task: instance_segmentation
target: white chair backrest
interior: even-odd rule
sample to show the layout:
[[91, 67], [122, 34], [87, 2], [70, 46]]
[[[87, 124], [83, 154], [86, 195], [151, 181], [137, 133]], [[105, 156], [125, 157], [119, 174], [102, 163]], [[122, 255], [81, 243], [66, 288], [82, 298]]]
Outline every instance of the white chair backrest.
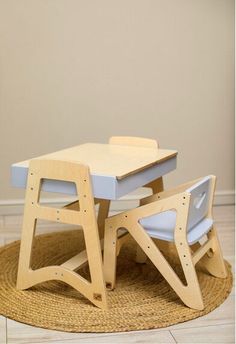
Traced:
[[189, 213], [188, 218], [188, 231], [192, 229], [195, 225], [205, 218], [209, 210], [209, 208], [213, 205], [209, 204], [211, 201], [211, 190], [212, 192], [211, 185], [212, 178], [211, 176], [207, 176], [186, 190], [188, 192], [191, 194], [190, 203]]

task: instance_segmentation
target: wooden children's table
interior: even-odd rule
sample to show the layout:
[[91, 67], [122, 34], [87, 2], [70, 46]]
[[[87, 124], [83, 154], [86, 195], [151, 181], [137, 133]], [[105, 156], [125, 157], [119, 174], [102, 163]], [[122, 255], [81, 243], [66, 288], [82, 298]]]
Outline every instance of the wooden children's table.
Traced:
[[[55, 280], [63, 281], [76, 289], [97, 306], [106, 309], [107, 307], [106, 287], [104, 282], [101, 251], [103, 243], [104, 222], [108, 215], [110, 200], [116, 200], [134, 190], [159, 178], [176, 168], [177, 151], [144, 147], [107, 144], [88, 143], [66, 149], [12, 165], [12, 186], [26, 188], [26, 194], [17, 282], [17, 288], [22, 290], [44, 281]], [[33, 242], [37, 219], [44, 219], [61, 223], [81, 225], [83, 229], [86, 249], [60, 265], [44, 267], [35, 270], [31, 269], [31, 259]], [[54, 208], [40, 204], [40, 191], [55, 192], [78, 196], [78, 200], [61, 208]], [[87, 280], [75, 271], [87, 261], [90, 270], [91, 282]], [[96, 216], [95, 205], [99, 204], [98, 216]]]

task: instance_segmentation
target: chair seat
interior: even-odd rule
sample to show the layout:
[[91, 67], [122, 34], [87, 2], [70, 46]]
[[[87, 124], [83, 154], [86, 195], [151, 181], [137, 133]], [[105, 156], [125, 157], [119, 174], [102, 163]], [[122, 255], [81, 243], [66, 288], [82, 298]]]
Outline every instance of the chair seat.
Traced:
[[[176, 211], [167, 211], [147, 217], [141, 219], [139, 222], [141, 225], [147, 232], [151, 237], [169, 241], [174, 241], [174, 232], [176, 221]], [[188, 243], [191, 245], [199, 241], [211, 228], [213, 224], [213, 219], [205, 218], [198, 223], [188, 231], [187, 236]]]

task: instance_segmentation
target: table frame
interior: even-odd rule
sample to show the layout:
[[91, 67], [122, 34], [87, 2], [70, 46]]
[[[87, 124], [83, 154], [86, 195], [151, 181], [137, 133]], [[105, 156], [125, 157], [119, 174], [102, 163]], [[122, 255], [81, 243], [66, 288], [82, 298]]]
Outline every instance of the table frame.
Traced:
[[[87, 298], [95, 305], [103, 309], [108, 307], [107, 300], [106, 287], [103, 274], [102, 255], [105, 221], [109, 212], [110, 200], [115, 199], [143, 185], [150, 187], [154, 192], [161, 191], [163, 187], [162, 176], [176, 167], [176, 152], [170, 151], [169, 157], [152, 166], [147, 166], [141, 171], [137, 171], [121, 179], [107, 176], [91, 175], [89, 167], [81, 163], [44, 157], [34, 159], [29, 161], [26, 166], [19, 164], [13, 165], [13, 180], [18, 182], [14, 186], [25, 187], [27, 178], [26, 194], [24, 216], [17, 282], [17, 288], [23, 290], [42, 282], [52, 280], [60, 280], [72, 286]], [[85, 242], [85, 250], [77, 254], [60, 265], [44, 267], [32, 270], [32, 253], [37, 219], [42, 219], [82, 226]], [[58, 192], [63, 192], [63, 189], [67, 193], [76, 195], [80, 199], [61, 208], [53, 208], [39, 204], [41, 191]], [[89, 264], [91, 283], [82, 277], [77, 271], [85, 262]], [[141, 251], [137, 249], [137, 261], [141, 262], [146, 259]], [[118, 244], [120, 248], [125, 238], [122, 234], [118, 239]], [[99, 204], [98, 216], [96, 218], [95, 204]], [[104, 187], [108, 190], [105, 194], [101, 191]], [[20, 178], [16, 178], [18, 171]], [[96, 198], [99, 194], [102, 198]], [[112, 180], [113, 186], [109, 185]]]
[[[98, 227], [95, 210], [90, 176], [88, 167], [80, 164], [62, 161], [48, 160], [30, 160], [26, 197], [19, 263], [17, 282], [17, 288], [23, 290], [41, 282], [52, 280], [60, 280], [72, 286], [89, 299], [92, 303], [101, 308], [107, 309], [107, 300], [106, 289], [103, 274], [101, 248]], [[59, 266], [53, 266], [45, 267], [34, 270], [33, 271], [31, 261], [36, 224], [37, 219], [44, 219], [57, 222], [79, 225], [83, 228], [86, 250], [65, 262]], [[81, 195], [79, 203], [69, 205], [62, 209], [43, 206], [38, 203], [40, 198], [41, 186], [41, 182], [43, 178], [71, 181], [75, 183], [77, 188]], [[89, 262], [91, 283], [74, 271], [87, 261]], [[107, 204], [103, 203], [103, 210], [100, 214], [100, 223], [104, 222], [104, 218], [107, 217]], [[76, 205], [77, 210], [73, 209]]]

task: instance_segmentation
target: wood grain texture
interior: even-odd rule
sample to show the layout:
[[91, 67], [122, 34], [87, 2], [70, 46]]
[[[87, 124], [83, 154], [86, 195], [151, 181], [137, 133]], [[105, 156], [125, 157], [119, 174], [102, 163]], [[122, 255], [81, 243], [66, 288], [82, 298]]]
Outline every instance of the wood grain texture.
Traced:
[[[109, 138], [109, 144], [114, 145], [120, 145], [125, 146], [123, 145], [132, 146], [143, 147], [156, 149], [156, 151], [159, 147], [159, 145], [158, 141], [151, 139], [140, 137], [118, 136], [114, 136]], [[164, 186], [163, 183], [163, 178], [161, 177], [145, 185], [144, 187], [149, 188], [151, 189], [153, 194], [159, 192], [163, 191]], [[147, 256], [146, 255], [137, 244], [136, 255], [136, 262], [139, 263], [143, 263], [147, 260]], [[121, 244], [120, 243], [119, 248], [120, 249], [121, 248]]]
[[[142, 206], [132, 209], [107, 218], [105, 222], [104, 255], [104, 277], [107, 285], [111, 289], [115, 289], [116, 279], [117, 231], [121, 228], [125, 228], [131, 235], [144, 252], [180, 298], [188, 307], [199, 310], [204, 309], [203, 299], [195, 268], [195, 264], [201, 259], [206, 269], [214, 276], [220, 278], [226, 278], [227, 274], [216, 230], [214, 226], [210, 227], [206, 236], [208, 241], [202, 245], [198, 243], [193, 252], [193, 248], [188, 242], [187, 235], [189, 214], [191, 213], [192, 194], [185, 189], [187, 185], [194, 185], [197, 181], [192, 181], [181, 185], [173, 190], [160, 192], [147, 198]], [[157, 242], [155, 243], [151, 238], [156, 236], [148, 233], [138, 220], [167, 211], [175, 209], [177, 215], [176, 222], [173, 234], [174, 238], [173, 240], [178, 254], [186, 281], [186, 285], [184, 285], [163, 255]], [[210, 189], [204, 217], [212, 218], [212, 206], [215, 187], [216, 176], [210, 176]], [[200, 239], [203, 233], [199, 233], [198, 241]]]
[[[93, 195], [89, 169], [87, 166], [66, 161], [54, 160], [42, 160], [36, 159], [30, 161], [25, 202], [24, 217], [22, 231], [18, 271], [17, 282], [17, 288], [23, 290], [42, 282], [53, 280], [58, 280], [63, 281], [75, 288], [97, 306], [106, 309], [107, 307], [107, 299], [105, 285], [103, 275], [101, 249]], [[81, 225], [83, 229], [87, 255], [88, 259], [91, 277], [91, 283], [78, 274], [64, 266], [50, 266], [32, 270], [31, 265], [31, 257], [37, 219], [44, 219], [60, 223], [64, 223], [76, 225]], [[80, 192], [80, 205], [79, 210], [71, 210], [64, 208], [54, 208], [40, 205], [39, 202], [41, 190], [41, 182], [42, 178], [54, 179], [75, 182], [77, 191]]]
[[114, 145], [136, 146], [139, 147], [147, 147], [157, 149], [159, 146], [158, 142], [156, 140], [147, 138], [139, 137], [121, 136], [111, 136], [109, 140], [109, 144]]
[[[103, 144], [88, 143], [38, 157], [35, 159], [47, 159], [69, 161], [89, 165], [91, 174], [94, 174], [106, 176], [114, 176], [118, 179], [122, 179], [134, 173], [141, 171], [146, 168], [171, 158], [177, 155], [177, 151], [173, 150], [157, 149], [152, 148], [117, 145]], [[17, 163], [18, 166], [28, 167], [29, 164], [29, 160]]]

